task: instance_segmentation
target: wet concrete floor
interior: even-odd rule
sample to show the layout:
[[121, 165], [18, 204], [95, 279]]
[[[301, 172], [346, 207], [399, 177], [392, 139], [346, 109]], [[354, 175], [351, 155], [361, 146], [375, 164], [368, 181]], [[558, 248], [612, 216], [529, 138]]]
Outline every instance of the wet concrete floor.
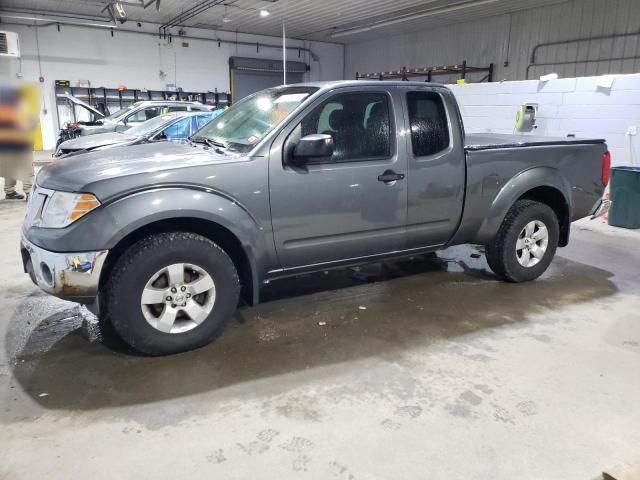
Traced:
[[99, 335], [93, 319], [75, 305], [42, 294], [21, 271], [18, 251], [19, 229], [25, 204], [0, 203], [0, 292], [4, 301], [0, 318], [0, 478], [204, 478], [531, 479], [594, 478], [605, 468], [640, 456], [640, 408], [640, 240], [574, 229], [571, 246], [562, 250], [542, 280], [517, 286], [496, 281], [475, 247], [456, 247], [428, 256], [353, 269], [334, 270], [270, 283], [264, 290], [265, 304], [240, 310], [217, 342], [200, 350], [170, 357], [150, 358], [134, 355], [115, 339]]

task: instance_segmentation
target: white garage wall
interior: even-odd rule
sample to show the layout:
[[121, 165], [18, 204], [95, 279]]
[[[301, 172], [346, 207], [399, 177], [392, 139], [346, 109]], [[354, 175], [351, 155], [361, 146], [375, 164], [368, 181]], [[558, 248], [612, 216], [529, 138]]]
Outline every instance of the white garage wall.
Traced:
[[[640, 75], [631, 75], [616, 75], [611, 88], [597, 87], [598, 77], [567, 78], [543, 82], [534, 80], [528, 81], [507, 81], [499, 83], [481, 83], [449, 86], [458, 100], [467, 132], [515, 133], [514, 128], [517, 107], [524, 103], [535, 103], [539, 104], [537, 129], [524, 135], [565, 136], [572, 133], [579, 137], [605, 138], [612, 155], [612, 164], [640, 164]], [[638, 134], [628, 134], [635, 128]]]
[[[533, 49], [539, 43], [621, 33], [637, 33], [640, 22], [640, 0], [569, 0], [562, 3], [474, 21], [443, 26], [439, 28], [426, 28], [422, 31], [346, 45], [346, 78], [354, 78], [356, 72], [365, 73], [411, 67], [458, 64], [466, 59], [469, 65], [484, 66], [495, 63], [495, 80], [524, 80]], [[556, 72], [562, 77], [576, 77], [614, 73], [640, 73], [640, 34], [631, 37], [588, 41], [542, 48], [538, 51], [537, 62], [541, 63], [628, 57], [639, 57], [634, 60], [605, 60], [587, 63], [534, 67], [529, 78], [537, 78], [545, 73]]]
[[[57, 122], [53, 88], [54, 79], [70, 80], [73, 87], [80, 80], [89, 80], [92, 87], [114, 87], [121, 85], [137, 89], [165, 89], [167, 83], [175, 83], [186, 91], [229, 91], [228, 57], [236, 56], [276, 59], [282, 59], [281, 50], [252, 46], [221, 44], [201, 40], [185, 39], [189, 46], [182, 47], [182, 39], [174, 37], [172, 43], [154, 36], [116, 31], [112, 37], [109, 31], [62, 25], [60, 33], [55, 26], [37, 29], [37, 39], [35, 27], [2, 25], [2, 30], [18, 31], [22, 56], [22, 60], [5, 58], [0, 59], [0, 78], [15, 79], [18, 72], [22, 72], [24, 80], [37, 82], [40, 75], [44, 76], [43, 91], [43, 106], [48, 113], [41, 115], [44, 149], [53, 148], [57, 134]], [[311, 67], [307, 80], [335, 80], [343, 77], [344, 50], [342, 45], [326, 43], [288, 40], [288, 46], [306, 46], [316, 54], [320, 61], [315, 61], [302, 51], [300, 58], [296, 51], [288, 50], [288, 59], [304, 61]], [[223, 39], [257, 43], [280, 44], [281, 38], [251, 35], [220, 32], [218, 36]], [[213, 37], [210, 31], [189, 28], [188, 35], [200, 37]], [[39, 44], [40, 56], [38, 61], [36, 44]], [[160, 76], [160, 69], [167, 75], [163, 80]]]

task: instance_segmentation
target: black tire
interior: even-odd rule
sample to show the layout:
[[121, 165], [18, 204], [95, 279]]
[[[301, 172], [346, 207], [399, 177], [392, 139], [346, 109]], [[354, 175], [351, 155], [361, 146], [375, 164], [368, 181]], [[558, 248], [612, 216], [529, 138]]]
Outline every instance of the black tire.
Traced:
[[[129, 345], [139, 352], [150, 355], [166, 355], [194, 349], [208, 344], [221, 333], [225, 323], [233, 314], [237, 306], [240, 288], [237, 271], [233, 262], [223, 249], [207, 238], [196, 234], [184, 232], [171, 232], [150, 236], [139, 241], [133, 245], [119, 258], [110, 274], [105, 291], [106, 309], [107, 317], [120, 337]], [[177, 263], [193, 264], [200, 267], [213, 279], [215, 286], [215, 300], [211, 311], [203, 322], [189, 330], [179, 333], [165, 333], [152, 326], [144, 317], [140, 300], [145, 286], [155, 273], [168, 266]]]
[[[548, 205], [532, 200], [519, 200], [512, 207], [507, 214], [499, 230], [492, 243], [486, 246], [486, 256], [488, 264], [495, 274], [502, 280], [516, 283], [534, 280], [544, 273], [550, 264], [555, 254], [559, 239], [559, 223], [556, 214]], [[527, 267], [520, 264], [516, 251], [516, 243], [520, 234], [527, 224], [536, 220], [543, 223], [548, 232], [548, 244], [543, 256], [535, 266]]]

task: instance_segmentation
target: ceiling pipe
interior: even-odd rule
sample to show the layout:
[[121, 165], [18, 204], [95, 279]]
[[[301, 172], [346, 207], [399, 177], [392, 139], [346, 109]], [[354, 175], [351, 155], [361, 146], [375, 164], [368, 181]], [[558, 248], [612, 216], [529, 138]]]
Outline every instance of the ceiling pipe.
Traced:
[[76, 14], [61, 12], [55, 12], [47, 10], [33, 9], [9, 8], [0, 8], [0, 14], [7, 15], [24, 15], [45, 17], [64, 18], [69, 18], [75, 20], [80, 20], [86, 22], [108, 23], [112, 20], [108, 16]]
[[337, 38], [367, 32], [375, 29], [393, 25], [416, 19], [427, 17], [439, 14], [452, 12], [471, 7], [494, 3], [502, 0], [474, 0], [462, 2], [448, 7], [440, 7], [429, 9], [425, 11], [409, 14], [386, 20], [375, 22], [341, 30], [337, 30], [330, 34], [332, 38]]
[[222, 5], [225, 0], [206, 0], [191, 7], [185, 10], [159, 27], [159, 35], [164, 36], [168, 35], [168, 30], [172, 27], [176, 27], [181, 25], [188, 20], [209, 9], [215, 6]]
[[[122, 33], [127, 33], [157, 37], [157, 33], [122, 29], [115, 25], [111, 24], [100, 24], [80, 22], [75, 22], [67, 20], [54, 20], [35, 17], [19, 16], [14, 16], [0, 12], [0, 18], [10, 18], [33, 21], [43, 21], [47, 23], [33, 25], [14, 22], [2, 22], [6, 25], [47, 27], [61, 25], [68, 25], [82, 28], [115, 30]], [[186, 35], [182, 35], [178, 37], [184, 39], [206, 41], [221, 44], [226, 44], [255, 47], [274, 49], [281, 51], [283, 47], [281, 44], [272, 44], [268, 43], [231, 40]], [[299, 46], [286, 46], [286, 49], [305, 52], [309, 54], [312, 60], [318, 62], [320, 57], [310, 48]]]
[[540, 43], [534, 46], [531, 53], [531, 64], [535, 64], [537, 51], [541, 48], [551, 46], [564, 45], [568, 44], [586, 42], [590, 41], [599, 40], [623, 38], [634, 36], [640, 36], [640, 32], [634, 32], [630, 33], [621, 33], [602, 35], [564, 40], [550, 42]]
[[[16, 14], [0, 12], [0, 18], [8, 18], [18, 20], [22, 20], [40, 22], [46, 22], [42, 24], [37, 24], [34, 26], [45, 27], [62, 24], [65, 25], [79, 26], [91, 28], [97, 28], [118, 29], [118, 27], [110, 22], [100, 23], [67, 20], [67, 19], [54, 20], [47, 18]], [[14, 23], [14, 25], [23, 25], [30, 26], [29, 24]], [[10, 23], [2, 22], [6, 24], [12, 24]]]

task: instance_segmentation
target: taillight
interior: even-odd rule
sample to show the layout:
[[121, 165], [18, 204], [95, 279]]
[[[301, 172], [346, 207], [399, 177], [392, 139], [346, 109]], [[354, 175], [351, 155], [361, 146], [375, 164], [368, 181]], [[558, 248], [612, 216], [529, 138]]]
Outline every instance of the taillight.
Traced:
[[70, 122], [67, 124], [67, 128], [74, 129], [78, 127], [78, 123], [76, 122]]
[[606, 151], [603, 155], [602, 162], [601, 181], [603, 186], [606, 186], [609, 182], [610, 177], [611, 161], [611, 155], [609, 151]]

